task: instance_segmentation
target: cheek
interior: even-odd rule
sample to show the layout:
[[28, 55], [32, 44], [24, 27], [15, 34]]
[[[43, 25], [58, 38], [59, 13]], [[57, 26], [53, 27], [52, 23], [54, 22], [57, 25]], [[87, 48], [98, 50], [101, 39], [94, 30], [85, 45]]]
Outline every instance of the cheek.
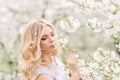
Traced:
[[40, 48], [44, 50], [48, 48], [48, 43], [46, 42], [41, 42], [40, 46], [42, 47]]

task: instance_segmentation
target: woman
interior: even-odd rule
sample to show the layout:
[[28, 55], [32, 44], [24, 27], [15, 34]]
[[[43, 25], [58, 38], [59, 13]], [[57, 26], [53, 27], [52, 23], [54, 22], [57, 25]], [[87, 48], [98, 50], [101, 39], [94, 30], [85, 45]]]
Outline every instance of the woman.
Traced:
[[47, 22], [42, 20], [36, 20], [31, 22], [30, 23], [26, 28], [22, 36], [21, 54], [21, 56], [19, 64], [19, 68], [23, 75], [25, 76], [26, 80], [78, 80], [80, 79], [79, 74], [79, 70], [77, 66], [76, 61], [78, 57], [79, 56], [75, 53], [73, 53], [68, 57], [67, 62], [68, 65], [71, 70], [71, 77], [67, 78], [63, 72], [63, 70], [59, 64], [61, 64], [60, 63], [56, 56], [58, 51], [57, 50], [56, 39], [56, 35], [55, 30], [53, 26]]

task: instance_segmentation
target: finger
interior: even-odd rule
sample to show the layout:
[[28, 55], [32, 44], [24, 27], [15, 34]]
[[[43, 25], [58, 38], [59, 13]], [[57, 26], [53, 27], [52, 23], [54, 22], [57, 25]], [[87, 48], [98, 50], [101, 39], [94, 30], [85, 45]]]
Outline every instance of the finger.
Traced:
[[79, 56], [77, 53], [73, 53], [69, 55], [71, 56], [68, 57], [68, 60], [73, 61], [75, 62], [75, 60], [76, 62]]
[[75, 58], [78, 58], [80, 56], [77, 54], [78, 53], [74, 54]]

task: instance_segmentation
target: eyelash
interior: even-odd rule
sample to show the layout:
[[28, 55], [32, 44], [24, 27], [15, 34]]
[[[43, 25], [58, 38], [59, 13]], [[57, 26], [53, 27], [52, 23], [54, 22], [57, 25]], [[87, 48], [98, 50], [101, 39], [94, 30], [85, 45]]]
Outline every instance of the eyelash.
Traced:
[[41, 40], [46, 40], [46, 38], [42, 38]]
[[50, 35], [53, 36], [55, 36], [55, 34]]
[[[42, 38], [41, 40], [46, 40], [46, 38]], [[55, 36], [55, 34], [50, 35], [53, 36]]]

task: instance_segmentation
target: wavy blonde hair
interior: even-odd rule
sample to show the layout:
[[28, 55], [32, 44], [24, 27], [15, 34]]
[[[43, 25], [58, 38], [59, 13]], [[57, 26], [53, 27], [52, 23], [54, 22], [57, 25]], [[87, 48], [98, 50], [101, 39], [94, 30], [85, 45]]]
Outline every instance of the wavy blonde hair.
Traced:
[[44, 20], [37, 20], [30, 22], [25, 28], [25, 29], [22, 35], [21, 50], [21, 56], [20, 58], [18, 67], [20, 71], [24, 76], [26, 79], [27, 80], [29, 80], [37, 74], [37, 70], [41, 63], [41, 53], [40, 42], [42, 35], [43, 31], [47, 25], [48, 26], [51, 27], [55, 33], [55, 30], [53, 26], [51, 24]]

